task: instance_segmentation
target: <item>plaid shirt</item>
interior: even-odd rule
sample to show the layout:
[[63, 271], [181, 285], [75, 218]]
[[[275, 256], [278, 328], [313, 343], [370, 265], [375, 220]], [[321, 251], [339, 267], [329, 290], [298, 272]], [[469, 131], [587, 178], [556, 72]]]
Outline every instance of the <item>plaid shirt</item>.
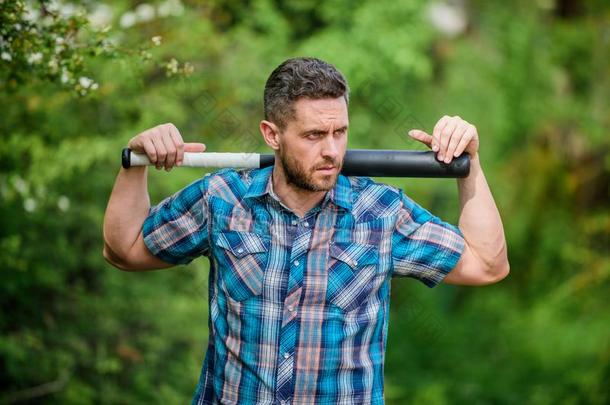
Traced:
[[415, 203], [399, 189], [362, 177], [339, 176], [336, 184], [319, 205], [300, 218], [284, 205], [274, 193], [271, 180], [272, 167], [246, 170], [225, 169], [204, 176], [152, 208], [143, 226], [144, 241], [152, 253], [168, 263], [185, 264], [200, 256], [207, 256], [210, 261], [209, 286], [209, 342], [193, 404], [324, 404], [383, 403], [383, 371], [389, 312], [390, 280], [393, 276], [413, 277], [431, 287], [440, 282], [455, 265], [463, 251], [464, 239], [458, 228], [439, 219]]

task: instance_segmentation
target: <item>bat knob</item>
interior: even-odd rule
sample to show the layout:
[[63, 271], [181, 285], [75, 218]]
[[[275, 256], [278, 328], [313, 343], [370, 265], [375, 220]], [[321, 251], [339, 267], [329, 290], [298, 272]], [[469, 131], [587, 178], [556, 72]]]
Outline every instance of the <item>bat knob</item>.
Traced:
[[126, 169], [129, 169], [131, 166], [131, 150], [128, 148], [124, 148], [122, 151], [122, 156], [121, 154], [122, 160], [122, 167]]
[[464, 153], [458, 157], [453, 159], [451, 163], [447, 164], [441, 161], [441, 164], [445, 166], [447, 171], [446, 174], [452, 177], [463, 178], [468, 177], [470, 170], [470, 156], [468, 153]]

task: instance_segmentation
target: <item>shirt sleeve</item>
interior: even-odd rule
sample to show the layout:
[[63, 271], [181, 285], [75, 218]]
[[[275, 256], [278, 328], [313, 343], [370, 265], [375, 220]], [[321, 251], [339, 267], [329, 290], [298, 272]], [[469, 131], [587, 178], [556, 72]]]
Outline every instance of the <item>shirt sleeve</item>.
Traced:
[[199, 256], [207, 255], [209, 247], [208, 211], [205, 195], [208, 181], [207, 176], [193, 182], [173, 195], [166, 198], [157, 205], [150, 208], [149, 213], [143, 224], [143, 235], [145, 244], [152, 254], [164, 261], [175, 264], [187, 264]]
[[392, 237], [392, 260], [393, 268], [392, 277], [411, 277], [419, 280], [429, 287], [433, 287], [440, 283], [444, 278], [456, 265], [463, 252], [465, 243], [462, 233], [458, 227], [443, 221], [420, 206], [400, 191], [401, 205], [397, 221]]

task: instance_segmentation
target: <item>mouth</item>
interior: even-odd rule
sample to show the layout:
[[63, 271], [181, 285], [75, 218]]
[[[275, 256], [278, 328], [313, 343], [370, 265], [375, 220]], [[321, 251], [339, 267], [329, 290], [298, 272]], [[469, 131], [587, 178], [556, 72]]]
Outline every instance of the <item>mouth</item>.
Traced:
[[331, 174], [335, 172], [337, 168], [336, 166], [328, 166], [320, 168], [319, 168], [315, 171], [325, 174]]

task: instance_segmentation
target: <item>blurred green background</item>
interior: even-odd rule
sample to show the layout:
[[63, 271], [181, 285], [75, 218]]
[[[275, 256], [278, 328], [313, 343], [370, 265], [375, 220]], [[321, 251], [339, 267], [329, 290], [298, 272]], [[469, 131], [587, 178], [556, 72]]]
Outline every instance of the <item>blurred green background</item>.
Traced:
[[[295, 2], [267, 0], [60, 2], [0, 1], [0, 267], [0, 403], [122, 404], [151, 403], [188, 403], [193, 395], [207, 342], [207, 258], [165, 271], [130, 273], [112, 268], [102, 257], [102, 219], [118, 168], [120, 151], [132, 136], [159, 123], [174, 122], [187, 141], [205, 141], [209, 151], [266, 151], [256, 128], [262, 116], [262, 90], [267, 76], [281, 61], [294, 56], [316, 56], [335, 64], [347, 77], [351, 87], [349, 148], [425, 149], [405, 135], [410, 128], [430, 130], [442, 115], [459, 115], [479, 128], [482, 165], [504, 221], [512, 274], [500, 284], [483, 288], [441, 286], [431, 290], [413, 280], [394, 280], [386, 366], [386, 398], [388, 404], [610, 404], [610, 6], [605, 1], [481, 1], [429, 2], [418, 0], [311, 0]], [[448, 222], [457, 223], [459, 212], [455, 179], [378, 179], [400, 187], [422, 205]], [[149, 188], [153, 205], [203, 174], [201, 170], [184, 168], [169, 172], [150, 170]]]

